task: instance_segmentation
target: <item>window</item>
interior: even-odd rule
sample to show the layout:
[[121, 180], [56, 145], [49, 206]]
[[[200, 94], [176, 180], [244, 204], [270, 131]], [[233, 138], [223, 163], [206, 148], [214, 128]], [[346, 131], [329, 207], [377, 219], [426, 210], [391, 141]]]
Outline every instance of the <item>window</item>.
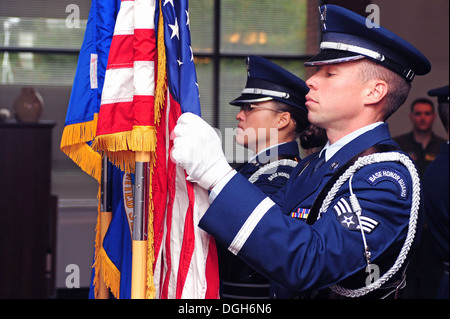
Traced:
[[72, 85], [77, 63], [79, 49], [82, 43], [87, 20], [80, 20], [80, 28], [67, 28], [65, 19], [45, 18], [10, 17], [0, 17], [0, 25], [4, 28], [0, 35], [0, 42], [6, 51], [0, 53], [0, 59], [2, 63], [1, 84], [29, 84], [52, 85]]
[[[189, 2], [192, 44], [196, 59], [196, 66], [202, 109], [202, 117], [212, 125], [220, 129], [223, 137], [225, 128], [236, 128], [235, 116], [238, 110], [235, 106], [228, 105], [230, 101], [238, 96], [246, 84], [246, 76], [245, 57], [251, 54], [263, 56], [284, 67], [301, 78], [306, 79], [306, 72], [303, 66], [304, 61], [316, 52], [319, 39], [318, 1], [310, 0], [284, 0], [280, 1], [266, 0], [197, 0]], [[242, 161], [236, 153], [241, 154], [245, 153], [239, 146], [233, 145], [233, 150], [225, 150], [229, 161]]]
[[39, 0], [32, 1], [19, 0], [15, 1], [1, 1], [0, 6], [0, 51], [1, 73], [0, 84], [5, 85], [13, 84], [22, 85], [55, 85], [72, 86], [76, 68], [78, 55], [83, 39], [90, 5], [90, 1], [85, 0], [77, 2], [77, 8], [80, 17], [78, 25], [67, 25], [67, 17], [72, 13], [69, 0], [54, 2]]

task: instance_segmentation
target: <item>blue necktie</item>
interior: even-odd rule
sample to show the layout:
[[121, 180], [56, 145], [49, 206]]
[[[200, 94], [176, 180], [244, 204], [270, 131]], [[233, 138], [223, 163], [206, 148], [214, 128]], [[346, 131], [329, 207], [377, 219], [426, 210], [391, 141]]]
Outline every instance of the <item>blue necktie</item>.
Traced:
[[320, 155], [313, 169], [312, 174], [316, 172], [325, 162], [325, 151], [323, 151]]

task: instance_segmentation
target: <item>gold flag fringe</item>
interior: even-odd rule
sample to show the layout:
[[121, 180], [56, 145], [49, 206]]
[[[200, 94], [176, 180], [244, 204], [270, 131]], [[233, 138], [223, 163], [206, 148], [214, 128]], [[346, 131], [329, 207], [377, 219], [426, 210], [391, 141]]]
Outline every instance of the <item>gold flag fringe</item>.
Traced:
[[101, 263], [99, 257], [99, 253], [101, 246], [101, 237], [100, 239], [101, 234], [100, 227], [101, 223], [100, 221], [101, 203], [100, 196], [101, 198], [101, 184], [99, 181], [98, 195], [97, 193], [98, 205], [98, 210], [96, 227], [95, 232], [96, 236], [95, 237], [94, 258], [94, 262], [92, 266], [92, 267], [95, 271], [93, 280], [94, 292], [94, 298], [98, 299], [99, 287], [99, 283], [100, 279], [99, 272]]
[[[155, 107], [154, 111], [155, 117], [155, 125], [159, 125], [160, 122], [161, 112], [164, 106], [165, 99], [167, 88], [166, 58], [166, 54], [164, 40], [164, 33], [163, 20], [162, 9], [159, 10], [159, 15], [158, 32], [157, 37], [158, 55], [157, 60], [158, 58], [157, 81], [155, 91]], [[159, 7], [161, 8], [161, 0], [160, 0]]]
[[134, 126], [132, 130], [130, 131], [121, 132], [97, 136], [92, 144], [92, 148], [102, 153], [108, 157], [109, 161], [118, 167], [123, 171], [130, 173], [134, 173], [135, 165], [135, 152], [140, 151], [155, 153], [156, 147], [156, 128], [149, 126]]
[[[121, 273], [110, 259], [105, 251], [102, 246], [99, 251], [98, 260], [98, 265], [94, 265], [97, 267], [100, 265], [101, 272], [106, 285], [114, 296], [115, 298], [120, 299], [120, 285]], [[98, 285], [94, 286], [98, 289]], [[96, 278], [98, 277], [100, 276], [96, 276]]]
[[148, 210], [149, 212], [148, 217], [147, 236], [147, 262], [146, 299], [155, 299], [156, 295], [156, 289], [154, 284], [153, 275], [153, 265], [155, 261], [154, 242], [154, 231], [153, 227], [154, 215], [154, 209], [153, 198], [151, 188], [153, 177], [153, 170], [155, 162], [156, 162], [154, 157], [150, 163], [151, 167], [150, 172], [149, 176], [150, 176], [149, 180], [150, 188], [149, 197], [150, 197]]
[[96, 300], [99, 296], [100, 271], [107, 288], [109, 288], [112, 294], [118, 299], [120, 298], [120, 283], [121, 273], [110, 259], [102, 245], [100, 226], [101, 228], [101, 184], [99, 184], [98, 195], [97, 193], [98, 205], [98, 212], [97, 223], [95, 233], [96, 233], [95, 244], [94, 262], [92, 267], [95, 271], [93, 280], [94, 292], [94, 296]]
[[[162, 11], [160, 8], [159, 12], [158, 35], [157, 39], [158, 53], [158, 58], [157, 81], [155, 91], [155, 102], [154, 111], [155, 117], [154, 121], [156, 126], [160, 125], [161, 112], [164, 108], [165, 99], [167, 91], [166, 51], [165, 50], [164, 37], [163, 18]], [[152, 193], [151, 189], [153, 178], [154, 167], [156, 163], [156, 152], [155, 152], [151, 162], [150, 183], [149, 217], [148, 228], [148, 234], [147, 273], [147, 280], [146, 299], [154, 299], [156, 296], [156, 291], [154, 283], [154, 274], [153, 272], [155, 260], [154, 241], [154, 227], [153, 223], [154, 217], [154, 206]], [[161, 9], [161, 0], [159, 2], [159, 6]]]
[[71, 124], [64, 127], [60, 145], [60, 149], [80, 167], [85, 172], [100, 182], [101, 178], [101, 171], [102, 167], [101, 160], [101, 155], [95, 151], [86, 143], [94, 140], [96, 132], [98, 118], [98, 114], [94, 114], [93, 120], [81, 123]]

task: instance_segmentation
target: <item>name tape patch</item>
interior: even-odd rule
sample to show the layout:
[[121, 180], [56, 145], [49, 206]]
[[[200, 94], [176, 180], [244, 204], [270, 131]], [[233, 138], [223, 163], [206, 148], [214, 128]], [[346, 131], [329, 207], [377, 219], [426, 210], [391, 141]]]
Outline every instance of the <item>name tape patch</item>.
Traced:
[[390, 168], [383, 169], [377, 169], [376, 171], [372, 171], [365, 179], [372, 187], [383, 181], [388, 181], [392, 182], [397, 186], [398, 192], [398, 199], [406, 200], [408, 196], [408, 190], [407, 183], [405, 177], [401, 173], [394, 169]]

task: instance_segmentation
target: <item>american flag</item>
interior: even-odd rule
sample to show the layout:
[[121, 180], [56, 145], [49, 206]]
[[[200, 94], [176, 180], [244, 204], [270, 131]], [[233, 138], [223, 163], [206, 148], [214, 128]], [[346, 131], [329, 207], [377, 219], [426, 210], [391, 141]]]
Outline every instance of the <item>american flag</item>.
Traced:
[[167, 167], [168, 199], [163, 218], [155, 213], [155, 252], [157, 256], [154, 273], [157, 295], [161, 298], [218, 298], [219, 288], [217, 253], [214, 239], [197, 226], [200, 218], [209, 206], [208, 195], [206, 191], [197, 185], [186, 181], [186, 174], [183, 169], [172, 162], [169, 155], [173, 145], [170, 136], [178, 118], [183, 112], [190, 112], [200, 115], [200, 102], [193, 53], [191, 45], [188, 0], [165, 0], [161, 3], [163, 16], [164, 36], [167, 60], [168, 95], [166, 100], [165, 125], [166, 149], [157, 147], [157, 159], [166, 161]]
[[208, 207], [208, 196], [205, 190], [187, 181], [185, 171], [170, 160], [172, 141], [169, 136], [182, 112], [190, 112], [200, 115], [199, 95], [192, 49], [190, 45], [189, 13], [187, 0], [131, 0], [122, 0], [112, 39], [98, 119], [97, 134], [92, 147], [104, 154], [123, 170], [133, 172], [134, 166], [134, 151], [150, 152], [152, 172], [151, 185], [151, 204], [148, 246], [150, 247], [147, 265], [147, 296], [159, 298], [218, 298], [219, 287], [217, 257], [214, 239], [197, 226], [200, 217]]

